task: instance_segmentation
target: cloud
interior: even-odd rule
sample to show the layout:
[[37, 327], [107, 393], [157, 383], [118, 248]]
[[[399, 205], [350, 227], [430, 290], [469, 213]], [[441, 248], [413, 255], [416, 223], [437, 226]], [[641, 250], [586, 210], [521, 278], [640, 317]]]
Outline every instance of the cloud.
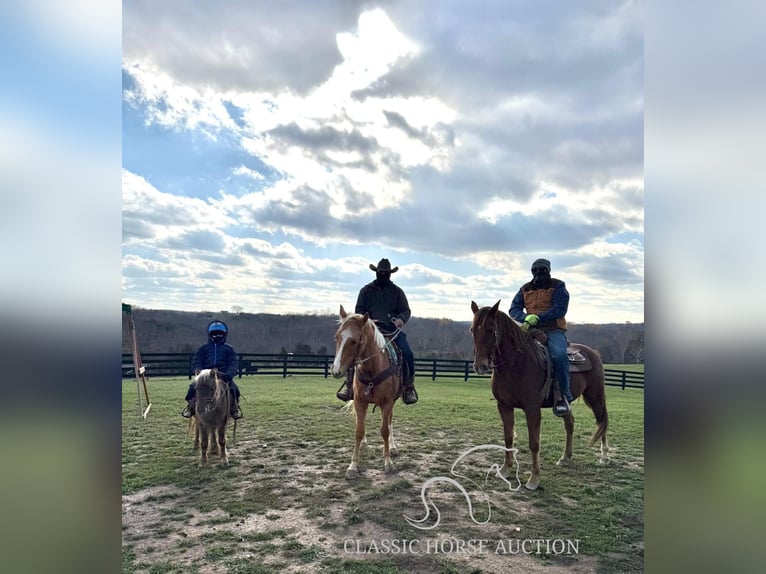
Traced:
[[[309, 4], [290, 0], [277, 5], [241, 2], [199, 6], [173, 1], [155, 7], [144, 1], [126, 4], [123, 66], [128, 150], [149, 141], [159, 157], [131, 156], [131, 168], [123, 172], [123, 230], [125, 255], [170, 264], [173, 257], [209, 276], [221, 298], [292, 309], [307, 305], [326, 309], [326, 297], [354, 299], [359, 283], [368, 280], [365, 261], [392, 252], [402, 255], [402, 277], [415, 292], [419, 312], [463, 315], [466, 296], [509, 297], [527, 277], [530, 260], [548, 253], [566, 278], [587, 287], [588, 299], [572, 307], [579, 314], [609, 316], [618, 311], [635, 321], [642, 316], [643, 236], [643, 40], [641, 5], [635, 2], [607, 5], [512, 5], [491, 2], [478, 11], [460, 3], [389, 1], [372, 10], [363, 2]], [[181, 303], [182, 284], [170, 282], [173, 303], [202, 305], [214, 291], [195, 285]], [[136, 260], [124, 271], [132, 282], [138, 269]], [[141, 292], [143, 283], [131, 283], [130, 291]], [[622, 302], [609, 308], [610, 295]]]

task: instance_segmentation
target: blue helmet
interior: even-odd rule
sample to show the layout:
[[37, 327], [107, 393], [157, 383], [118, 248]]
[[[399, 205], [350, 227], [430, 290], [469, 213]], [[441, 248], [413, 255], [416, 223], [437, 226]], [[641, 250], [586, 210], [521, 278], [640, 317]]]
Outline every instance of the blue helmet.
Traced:
[[223, 322], [219, 320], [215, 320], [210, 323], [209, 324], [207, 329], [208, 335], [211, 340], [216, 343], [221, 343], [225, 342], [228, 333], [228, 329], [227, 325]]

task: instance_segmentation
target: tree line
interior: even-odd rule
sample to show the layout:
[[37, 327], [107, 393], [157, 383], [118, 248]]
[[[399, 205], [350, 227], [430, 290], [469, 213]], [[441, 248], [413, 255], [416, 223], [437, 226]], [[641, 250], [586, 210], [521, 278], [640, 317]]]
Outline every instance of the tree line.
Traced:
[[[338, 324], [338, 315], [258, 314], [238, 312], [192, 312], [145, 309], [133, 306], [132, 314], [141, 353], [191, 353], [207, 340], [206, 326], [212, 319], [225, 320], [230, 330], [228, 341], [238, 352], [247, 353], [275, 354], [332, 355], [335, 351], [334, 334]], [[469, 332], [470, 322], [412, 317], [405, 329], [414, 354], [417, 358], [470, 359], [473, 355], [472, 339]], [[589, 345], [599, 351], [605, 363], [644, 363], [644, 323], [570, 324], [567, 334], [569, 341]], [[131, 352], [131, 343], [126, 320], [123, 316], [122, 346], [125, 353]]]

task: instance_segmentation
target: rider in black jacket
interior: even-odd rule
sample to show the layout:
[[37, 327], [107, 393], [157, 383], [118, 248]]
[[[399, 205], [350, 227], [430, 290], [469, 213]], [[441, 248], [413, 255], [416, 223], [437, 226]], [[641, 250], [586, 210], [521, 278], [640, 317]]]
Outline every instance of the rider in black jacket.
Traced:
[[[404, 332], [400, 330], [411, 317], [411, 312], [406, 295], [402, 289], [391, 281], [391, 275], [398, 271], [399, 267], [392, 268], [389, 260], [384, 258], [380, 260], [377, 266], [370, 264], [370, 269], [376, 273], [376, 279], [368, 284], [362, 287], [358, 295], [355, 312], [361, 314], [367, 312], [384, 335], [390, 335], [399, 330], [394, 337], [395, 342], [401, 351], [405, 362], [409, 368], [409, 372], [403, 383], [403, 392], [402, 399], [405, 404], [414, 404], [418, 399], [414, 386], [414, 356]], [[353, 368], [347, 375], [345, 387], [335, 395], [341, 400], [346, 401], [353, 399]]]

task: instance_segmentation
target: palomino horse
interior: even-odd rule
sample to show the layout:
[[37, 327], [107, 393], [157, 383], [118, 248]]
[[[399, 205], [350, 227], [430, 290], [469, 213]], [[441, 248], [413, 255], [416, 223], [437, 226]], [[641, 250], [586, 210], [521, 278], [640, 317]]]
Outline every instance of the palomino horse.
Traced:
[[[498, 310], [500, 301], [493, 306], [480, 308], [472, 300], [471, 307], [474, 314], [471, 328], [475, 357], [474, 368], [477, 373], [484, 374], [492, 371], [492, 389], [503, 424], [505, 444], [508, 449], [514, 446], [514, 408], [521, 408], [526, 416], [532, 462], [532, 473], [525, 487], [531, 490], [538, 488], [540, 476], [539, 449], [540, 443], [541, 407], [552, 406], [550, 396], [543, 397], [541, 393], [547, 374], [547, 369], [536, 348], [539, 344], [505, 313]], [[586, 364], [579, 368], [579, 372], [571, 372], [570, 390], [574, 399], [581, 395], [594, 414], [598, 426], [590, 445], [601, 439], [601, 463], [608, 461], [608, 447], [606, 435], [608, 423], [605, 395], [603, 364], [597, 351], [581, 344], [570, 344], [585, 356]], [[574, 418], [571, 412], [563, 417], [566, 431], [566, 449], [557, 464], [566, 465], [571, 461], [574, 423]], [[506, 477], [514, 464], [510, 450], [506, 455], [502, 471]]]
[[226, 447], [226, 432], [229, 415], [229, 387], [227, 383], [218, 373], [216, 369], [204, 369], [195, 378], [195, 413], [194, 417], [195, 429], [194, 450], [200, 449], [200, 466], [206, 465], [208, 461], [208, 448], [214, 449], [217, 441], [218, 451], [221, 464], [228, 464], [228, 457]]
[[355, 478], [358, 472], [360, 444], [365, 437], [365, 419], [370, 403], [381, 408], [381, 433], [384, 448], [383, 455], [385, 472], [393, 472], [395, 469], [390, 457], [398, 454], [393, 436], [392, 421], [394, 403], [401, 393], [402, 385], [401, 362], [398, 366], [391, 356], [392, 352], [391, 347], [368, 314], [348, 314], [341, 304], [339, 326], [335, 334], [336, 350], [332, 370], [333, 377], [338, 378], [343, 377], [350, 367], [356, 367], [353, 382], [353, 405], [356, 419], [355, 440], [351, 463], [346, 472], [346, 478]]

